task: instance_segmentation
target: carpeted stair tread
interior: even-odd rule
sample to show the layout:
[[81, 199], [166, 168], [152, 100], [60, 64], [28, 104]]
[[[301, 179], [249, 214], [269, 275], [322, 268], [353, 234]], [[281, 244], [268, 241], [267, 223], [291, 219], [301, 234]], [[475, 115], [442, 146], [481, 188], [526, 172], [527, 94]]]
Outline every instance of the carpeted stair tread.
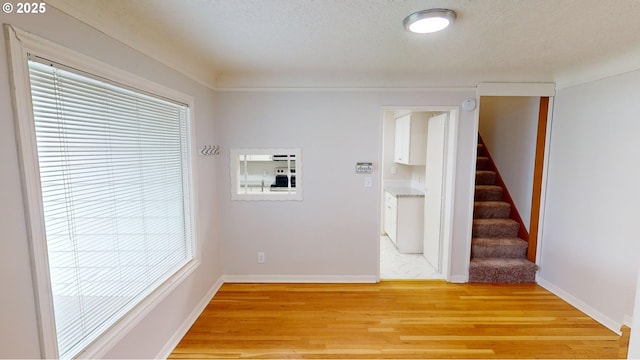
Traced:
[[486, 170], [477, 170], [476, 173], [476, 179], [475, 181], [476, 185], [491, 185], [495, 184], [496, 174], [494, 171]]
[[493, 185], [476, 185], [475, 188], [475, 198], [474, 196], [475, 201], [498, 201], [502, 199], [503, 189], [501, 186]]
[[511, 210], [511, 206], [509, 203], [501, 201], [475, 201], [474, 204], [474, 218], [479, 219], [496, 219], [500, 218], [504, 219], [509, 218]]
[[470, 260], [469, 273], [469, 282], [492, 283], [531, 283], [535, 282], [535, 274], [537, 270], [537, 265], [524, 258], [474, 258]]
[[474, 219], [472, 226], [472, 237], [517, 237], [520, 224], [512, 219]]
[[502, 186], [496, 185], [499, 175], [494, 171], [495, 167], [486, 148], [482, 144], [478, 144], [477, 151], [475, 187], [471, 247], [471, 257], [469, 269], [469, 282], [484, 283], [534, 283], [537, 265], [527, 259], [528, 242], [518, 237], [520, 228], [520, 223], [510, 217], [517, 212], [511, 202], [504, 201], [509, 197]]
[[488, 157], [478, 156], [477, 159], [476, 166], [476, 170], [485, 170], [489, 169], [489, 159]]
[[472, 258], [522, 258], [526, 257], [528, 243], [520, 238], [513, 237], [513, 238], [508, 237], [506, 238], [472, 238], [472, 252], [471, 254]]

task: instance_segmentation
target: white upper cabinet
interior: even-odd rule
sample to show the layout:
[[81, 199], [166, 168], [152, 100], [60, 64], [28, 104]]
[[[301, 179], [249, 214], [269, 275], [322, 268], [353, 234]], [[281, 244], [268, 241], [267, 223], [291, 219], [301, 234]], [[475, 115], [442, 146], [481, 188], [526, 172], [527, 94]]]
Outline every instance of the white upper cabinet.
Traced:
[[395, 135], [394, 162], [409, 165], [425, 165], [426, 155], [426, 147], [428, 114], [424, 113], [410, 113], [395, 119]]

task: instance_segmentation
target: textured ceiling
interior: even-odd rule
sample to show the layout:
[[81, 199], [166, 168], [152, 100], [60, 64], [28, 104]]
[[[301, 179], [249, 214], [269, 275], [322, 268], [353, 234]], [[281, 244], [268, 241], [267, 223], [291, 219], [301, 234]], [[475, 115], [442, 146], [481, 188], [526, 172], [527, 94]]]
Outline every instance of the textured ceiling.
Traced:
[[[54, 0], [52, 5], [78, 18], [213, 87], [396, 87], [473, 86], [482, 81], [553, 82], [570, 82], [587, 73], [597, 74], [602, 67], [616, 63], [620, 66], [640, 66], [640, 29], [640, 0]], [[458, 17], [454, 26], [439, 33], [422, 35], [408, 34], [402, 27], [402, 19], [412, 12], [435, 7], [444, 7], [457, 11]]]

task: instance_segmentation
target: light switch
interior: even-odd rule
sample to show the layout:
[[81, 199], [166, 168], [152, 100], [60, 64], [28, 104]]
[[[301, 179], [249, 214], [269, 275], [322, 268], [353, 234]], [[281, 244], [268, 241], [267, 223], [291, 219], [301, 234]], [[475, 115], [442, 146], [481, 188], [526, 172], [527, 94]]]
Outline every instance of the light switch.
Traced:
[[372, 177], [370, 176], [366, 176], [364, 181], [364, 186], [367, 187], [372, 187]]

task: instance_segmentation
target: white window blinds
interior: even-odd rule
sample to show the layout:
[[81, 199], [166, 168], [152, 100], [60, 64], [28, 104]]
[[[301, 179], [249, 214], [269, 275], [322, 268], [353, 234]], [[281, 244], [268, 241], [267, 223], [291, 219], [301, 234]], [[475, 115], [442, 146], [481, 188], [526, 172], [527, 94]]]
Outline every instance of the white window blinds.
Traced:
[[90, 343], [194, 257], [189, 193], [188, 106], [122, 87], [54, 65], [29, 60], [29, 67], [50, 275], [59, 353], [62, 358], [75, 357]]

